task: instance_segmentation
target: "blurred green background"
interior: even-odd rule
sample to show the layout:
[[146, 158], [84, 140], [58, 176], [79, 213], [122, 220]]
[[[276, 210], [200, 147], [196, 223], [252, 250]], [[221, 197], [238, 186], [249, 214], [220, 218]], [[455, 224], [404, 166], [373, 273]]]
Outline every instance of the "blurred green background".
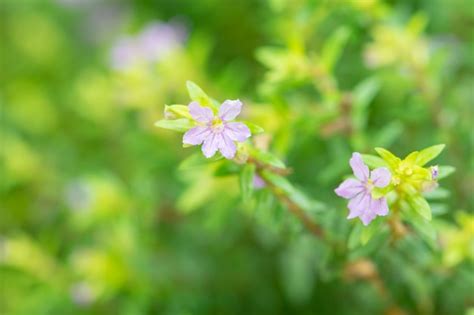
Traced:
[[[474, 3], [469, 0], [243, 0], [239, 1], [143, 0], [0, 0], [1, 125], [0, 314], [125, 314], [473, 314], [473, 199]], [[445, 188], [434, 199], [435, 226], [440, 237], [435, 249], [415, 234], [393, 245], [385, 237], [347, 254], [315, 240], [265, 189], [258, 193], [254, 206], [241, 204], [237, 176], [221, 176], [213, 167], [187, 169], [178, 165], [198, 148], [182, 149], [180, 136], [152, 125], [163, 116], [164, 104], [188, 104], [185, 81], [193, 80], [218, 100], [241, 98], [245, 102], [244, 115], [264, 127], [271, 139], [270, 146], [293, 170], [290, 179], [307, 194], [327, 205], [324, 211], [312, 215], [344, 243], [352, 223], [346, 221], [345, 204], [332, 191], [349, 171], [347, 161], [352, 151], [371, 153], [374, 146], [384, 146], [401, 156], [439, 142], [448, 145], [438, 162], [456, 167], [457, 171], [440, 184]], [[367, 257], [376, 262], [385, 292], [381, 294], [377, 284], [344, 267], [347, 262]], [[157, 37], [164, 42], [150, 59], [130, 46], [152, 25], [160, 25]], [[341, 99], [361, 96], [359, 109], [346, 109]]]

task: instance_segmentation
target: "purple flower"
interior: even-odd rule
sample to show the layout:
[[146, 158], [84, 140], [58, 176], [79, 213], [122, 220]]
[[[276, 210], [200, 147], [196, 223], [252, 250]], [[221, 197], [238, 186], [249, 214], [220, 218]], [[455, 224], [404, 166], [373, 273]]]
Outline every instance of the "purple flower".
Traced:
[[184, 28], [178, 24], [168, 24], [155, 22], [148, 25], [141, 33], [138, 38], [142, 51], [144, 59], [151, 61], [157, 61], [163, 58], [166, 54], [180, 46], [185, 39], [186, 35]]
[[143, 31], [135, 36], [128, 36], [120, 38], [111, 50], [111, 63], [113, 68], [120, 70], [130, 69], [139, 64], [143, 64], [149, 62], [157, 62], [166, 57], [169, 53], [183, 45], [186, 38], [186, 32], [184, 28], [181, 24], [175, 22], [167, 23], [153, 22], [144, 27]]
[[139, 63], [141, 58], [140, 55], [140, 49], [135, 38], [129, 37], [124, 37], [119, 40], [113, 48], [111, 54], [111, 60], [112, 66], [116, 69], [125, 69], [130, 68]]
[[439, 175], [439, 168], [436, 164], [436, 166], [432, 166], [431, 168], [431, 172], [432, 180], [437, 180], [437, 179]]
[[258, 189], [262, 189], [266, 187], [267, 186], [266, 183], [262, 177], [261, 177], [257, 174], [255, 174], [253, 178], [253, 184], [254, 188], [258, 190]]
[[391, 174], [387, 168], [381, 167], [369, 172], [369, 167], [363, 163], [360, 153], [355, 152], [350, 160], [350, 165], [357, 179], [348, 179], [341, 183], [339, 187], [335, 191], [337, 195], [346, 199], [350, 199], [348, 206], [350, 212], [347, 218], [351, 219], [356, 217], [360, 218], [364, 225], [368, 225], [377, 215], [384, 216], [388, 214], [388, 208], [387, 201], [385, 197], [374, 199], [371, 193], [374, 187], [382, 188], [387, 186], [390, 182], [391, 178]]
[[224, 157], [231, 160], [235, 155], [236, 151], [236, 146], [235, 142], [242, 142], [251, 136], [250, 130], [244, 123], [236, 122], [232, 122], [240, 113], [242, 105], [241, 100], [226, 100], [220, 107], [216, 117], [210, 107], [203, 107], [197, 102], [191, 102], [188, 107], [192, 118], [200, 125], [187, 131], [183, 137], [183, 144], [194, 145], [202, 145], [202, 152], [207, 158], [211, 157], [219, 150]]

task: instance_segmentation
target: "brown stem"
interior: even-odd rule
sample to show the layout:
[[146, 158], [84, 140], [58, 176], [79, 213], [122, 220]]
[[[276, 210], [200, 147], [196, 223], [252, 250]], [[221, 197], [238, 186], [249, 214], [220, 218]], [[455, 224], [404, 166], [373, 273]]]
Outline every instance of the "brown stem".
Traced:
[[397, 306], [393, 296], [391, 295], [382, 278], [375, 263], [368, 259], [360, 259], [347, 264], [344, 271], [344, 275], [345, 279], [350, 280], [364, 280], [371, 284], [379, 294], [381, 298], [387, 301], [389, 306], [384, 314], [394, 315], [393, 314], [399, 315], [406, 314], [399, 306]]
[[321, 239], [325, 239], [325, 233], [321, 226], [315, 223], [298, 205], [293, 202], [285, 195], [277, 191], [276, 187], [266, 181], [266, 182], [280, 201], [287, 207], [289, 211], [297, 217], [301, 222], [312, 234]]
[[250, 156], [247, 160], [248, 164], [249, 163], [255, 164], [257, 169], [257, 173], [264, 170], [268, 170], [275, 174], [285, 176], [289, 175], [294, 171], [290, 168], [280, 168], [265, 164], [262, 163], [255, 159], [251, 157]]
[[299, 219], [306, 229], [312, 233], [316, 237], [321, 239], [325, 239], [325, 234], [323, 228], [315, 222], [308, 216], [304, 210], [291, 200], [288, 196], [269, 181], [265, 177], [260, 174], [265, 169], [277, 174], [285, 176], [291, 173], [291, 169], [283, 168], [277, 168], [269, 165], [263, 164], [256, 160], [251, 158], [249, 158], [247, 162], [255, 164], [257, 169], [256, 171], [261, 177], [265, 182], [266, 186], [270, 188], [273, 193], [279, 200], [283, 204], [287, 207], [289, 211]]

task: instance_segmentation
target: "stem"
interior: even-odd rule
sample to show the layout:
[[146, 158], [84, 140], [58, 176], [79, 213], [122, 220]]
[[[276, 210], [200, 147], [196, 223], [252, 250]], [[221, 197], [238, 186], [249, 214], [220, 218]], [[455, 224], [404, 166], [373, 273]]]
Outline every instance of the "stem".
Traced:
[[303, 209], [302, 209], [284, 194], [279, 192], [277, 188], [267, 181], [265, 180], [266, 184], [270, 187], [275, 196], [280, 200], [280, 202], [284, 204], [292, 214], [296, 216], [301, 222], [312, 234], [321, 239], [325, 239], [325, 234], [323, 228], [312, 220], [305, 212]]
[[274, 173], [285, 176], [291, 173], [291, 169], [283, 168], [275, 168], [275, 167], [263, 164], [249, 157], [248, 162], [256, 165], [256, 173], [264, 180], [266, 185], [270, 188], [273, 194], [277, 197], [280, 202], [286, 206], [291, 213], [297, 217], [308, 231], [318, 238], [326, 240], [325, 233], [322, 227], [311, 219], [302, 208], [295, 203], [282, 191], [272, 183], [266, 179], [262, 176], [261, 172], [265, 169], [269, 170]]
[[357, 279], [366, 281], [371, 284], [378, 293], [380, 297], [388, 303], [388, 306], [386, 314], [406, 314], [396, 303], [395, 298], [385, 284], [381, 276], [376, 264], [372, 261], [368, 259], [363, 258], [349, 263], [345, 265], [344, 275], [347, 280], [355, 280]]

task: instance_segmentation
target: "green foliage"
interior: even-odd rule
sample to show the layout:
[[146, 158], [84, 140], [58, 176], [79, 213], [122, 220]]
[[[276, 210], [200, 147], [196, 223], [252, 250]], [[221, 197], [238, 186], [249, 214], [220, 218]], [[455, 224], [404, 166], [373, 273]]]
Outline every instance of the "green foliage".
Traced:
[[166, 129], [180, 132], [184, 132], [188, 130], [194, 126], [193, 122], [188, 119], [184, 118], [179, 118], [181, 119], [168, 120], [168, 119], [156, 121], [155, 126]]
[[250, 199], [254, 189], [254, 185], [253, 182], [255, 174], [255, 169], [256, 169], [254, 164], [248, 164], [244, 166], [242, 171], [240, 175], [240, 185], [242, 198], [244, 201], [248, 201]]
[[432, 146], [423, 150], [419, 152], [416, 158], [415, 163], [420, 166], [424, 166], [427, 163], [434, 159], [442, 152], [445, 147], [445, 145], [444, 144], [440, 144], [438, 145]]
[[[0, 199], [0, 313], [5, 315], [88, 314], [94, 315], [125, 314], [472, 314], [474, 231], [472, 187], [474, 176], [472, 119], [473, 87], [472, 1], [351, 0], [167, 1], [14, 0], [1, 2], [1, 92]], [[249, 127], [253, 137], [238, 144], [236, 157], [229, 161], [219, 154], [207, 160], [198, 147], [182, 148], [182, 134], [196, 125], [187, 106], [193, 100], [216, 111], [224, 99], [240, 99], [244, 103], [239, 119]], [[387, 198], [389, 213], [364, 226], [358, 218], [348, 220], [347, 200], [337, 197], [333, 190], [352, 173], [348, 163], [353, 152], [360, 152], [369, 168], [387, 167], [393, 176], [389, 186], [372, 190], [373, 198]]]
[[215, 104], [212, 100], [200, 87], [193, 82], [187, 80], [186, 84], [189, 96], [192, 101], [195, 101], [199, 103], [203, 106], [214, 107], [215, 110], [216, 108]]

